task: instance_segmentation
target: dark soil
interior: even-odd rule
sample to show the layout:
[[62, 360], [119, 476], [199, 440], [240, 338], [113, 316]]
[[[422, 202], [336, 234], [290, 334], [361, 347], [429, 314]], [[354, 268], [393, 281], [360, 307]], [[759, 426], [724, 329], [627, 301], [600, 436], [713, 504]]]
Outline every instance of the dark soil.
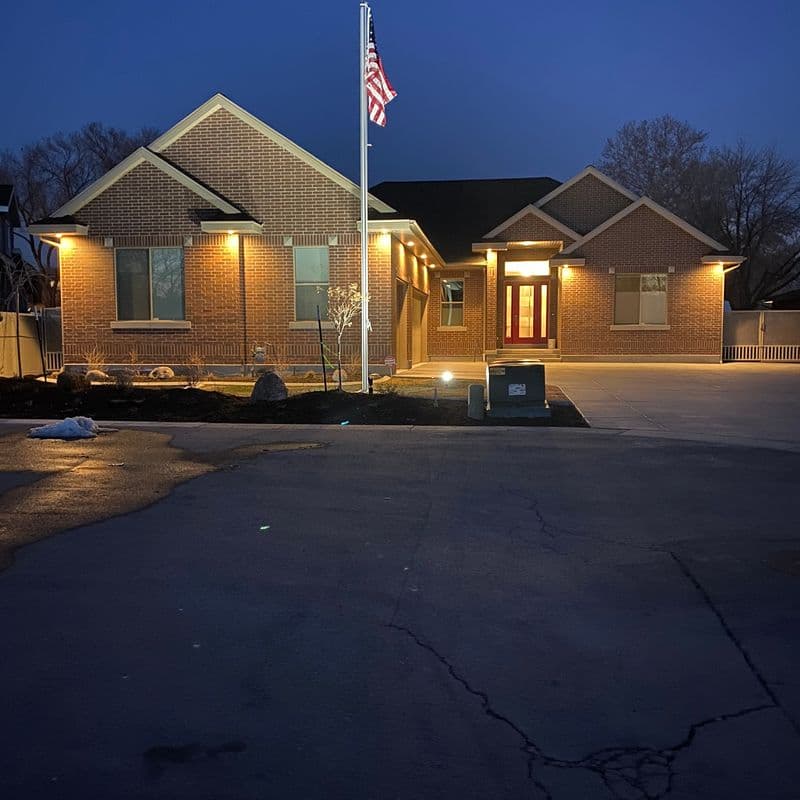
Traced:
[[29, 379], [0, 379], [0, 418], [59, 418], [82, 415], [98, 420], [181, 421], [269, 423], [439, 425], [505, 425], [589, 427], [573, 405], [563, 401], [553, 406], [551, 419], [514, 419], [475, 421], [466, 418], [466, 400], [441, 399], [436, 408], [430, 399], [404, 396], [394, 393], [368, 395], [334, 391], [315, 391], [291, 396], [287, 400], [266, 404], [251, 404], [248, 399], [218, 392], [189, 388], [138, 388], [122, 389], [115, 386], [97, 385], [76, 393], [69, 393], [51, 384]]

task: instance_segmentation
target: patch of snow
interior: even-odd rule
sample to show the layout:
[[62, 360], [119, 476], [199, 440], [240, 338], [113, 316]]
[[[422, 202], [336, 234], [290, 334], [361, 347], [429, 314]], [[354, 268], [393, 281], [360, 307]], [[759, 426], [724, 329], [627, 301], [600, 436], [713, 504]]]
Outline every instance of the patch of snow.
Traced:
[[28, 435], [30, 438], [71, 440], [96, 438], [99, 429], [97, 425], [91, 418], [80, 416], [65, 419], [59, 422], [37, 427], [31, 428]]

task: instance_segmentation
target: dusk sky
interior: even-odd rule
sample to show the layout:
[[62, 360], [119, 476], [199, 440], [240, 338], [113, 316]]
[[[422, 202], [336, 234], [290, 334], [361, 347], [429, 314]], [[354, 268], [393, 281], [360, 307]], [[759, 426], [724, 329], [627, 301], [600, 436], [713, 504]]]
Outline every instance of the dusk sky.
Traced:
[[[800, 29], [800, 3], [777, 0], [699, 0], [670, 2], [573, 0], [569, 2], [416, 0], [374, 0], [377, 39], [386, 70], [400, 96], [388, 107], [389, 125], [384, 132], [372, 126], [371, 180], [549, 175], [563, 180], [597, 158], [605, 140], [625, 121], [670, 113], [710, 132], [713, 143], [730, 143], [741, 137], [757, 145], [774, 145], [785, 154], [800, 161], [800, 102], [796, 40]], [[166, 129], [218, 90], [347, 175], [357, 173], [357, 88], [358, 4], [353, 0], [310, 0], [303, 2], [221, 0], [106, 2], [40, 0], [3, 9], [3, 58], [11, 84], [0, 113], [0, 148], [15, 148], [50, 132], [71, 130], [93, 120], [129, 129], [147, 125]]]

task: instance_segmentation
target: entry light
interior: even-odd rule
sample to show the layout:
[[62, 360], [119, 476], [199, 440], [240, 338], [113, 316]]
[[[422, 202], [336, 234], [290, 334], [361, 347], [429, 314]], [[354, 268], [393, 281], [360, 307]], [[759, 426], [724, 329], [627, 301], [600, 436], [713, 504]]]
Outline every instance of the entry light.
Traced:
[[413, 247], [414, 245], [414, 241], [412, 240], [409, 240], [405, 242], [408, 247]]
[[453, 380], [454, 376], [452, 372], [446, 369], [441, 375], [441, 379], [444, 383], [448, 383]]

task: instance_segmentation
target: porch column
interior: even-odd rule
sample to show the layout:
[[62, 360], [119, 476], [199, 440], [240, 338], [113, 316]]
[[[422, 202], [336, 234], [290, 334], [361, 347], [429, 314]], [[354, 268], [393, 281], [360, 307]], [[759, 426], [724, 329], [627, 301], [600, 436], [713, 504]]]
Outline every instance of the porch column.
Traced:
[[495, 352], [498, 346], [498, 252], [490, 249], [486, 254], [486, 294], [485, 305], [486, 309], [485, 328], [486, 351]]

